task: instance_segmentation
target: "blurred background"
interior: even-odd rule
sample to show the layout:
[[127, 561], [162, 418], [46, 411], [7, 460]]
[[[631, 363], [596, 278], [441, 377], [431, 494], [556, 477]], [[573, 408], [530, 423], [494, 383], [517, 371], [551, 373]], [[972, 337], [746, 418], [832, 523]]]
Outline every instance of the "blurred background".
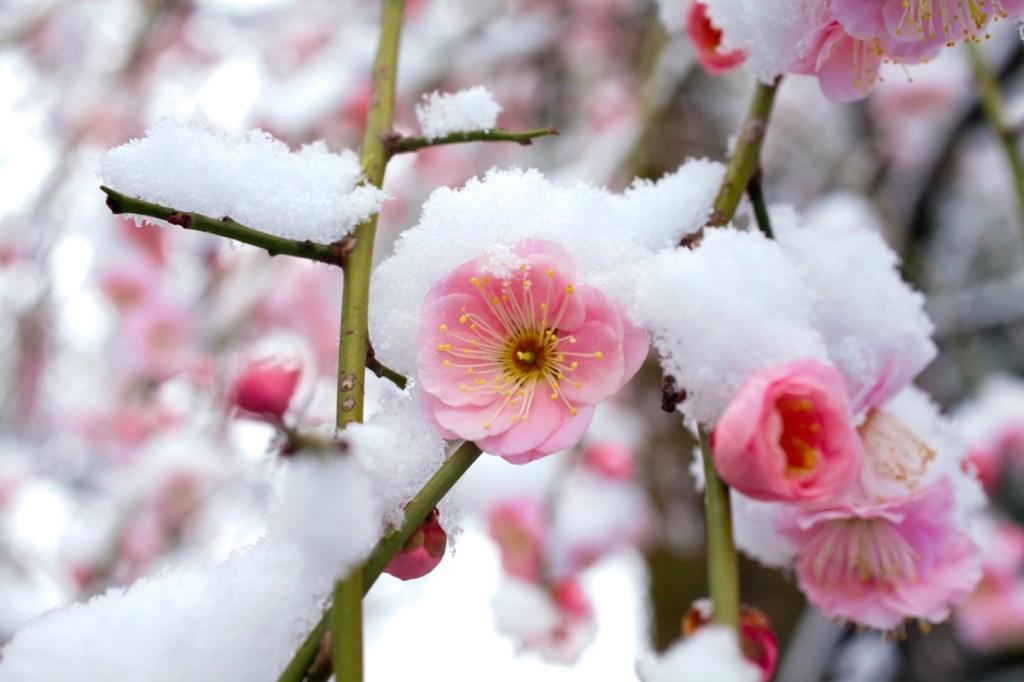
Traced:
[[[306, 366], [291, 416], [306, 426], [332, 421], [341, 284], [338, 272], [183, 230], [142, 225], [109, 214], [96, 177], [96, 154], [139, 136], [164, 116], [231, 133], [261, 127], [294, 147], [323, 138], [333, 150], [360, 145], [377, 33], [377, 3], [366, 0], [0, 0], [0, 643], [36, 615], [174, 566], [212, 563], [261, 537], [273, 479], [272, 429], [230, 409], [231, 385], [245, 359], [268, 352], [301, 356]], [[1023, 488], [1011, 484], [1024, 475], [1024, 394], [1011, 378], [1024, 370], [1024, 224], [1003, 149], [986, 124], [965, 53], [954, 47], [926, 66], [891, 70], [867, 101], [843, 106], [826, 101], [812, 78], [790, 77], [782, 87], [763, 158], [766, 199], [813, 213], [852, 203], [902, 257], [905, 278], [926, 295], [941, 353], [918, 382], [945, 408], [958, 410], [993, 495], [999, 565], [950, 625], [885, 638], [836, 625], [807, 610], [790, 577], [750, 562], [743, 566], [743, 597], [770, 617], [784, 657], [779, 680], [1024, 680]], [[485, 457], [452, 493], [461, 518], [454, 554], [420, 582], [382, 579], [367, 602], [367, 673], [379, 681], [444, 667], [448, 679], [552, 679], [630, 679], [637, 658], [677, 641], [685, 611], [705, 593], [702, 506], [689, 472], [694, 444], [678, 416], [661, 412], [661, 370], [651, 361], [615, 404], [604, 407], [581, 447], [522, 469]], [[497, 123], [510, 131], [556, 126], [561, 134], [529, 145], [454, 145], [398, 157], [389, 166], [377, 254], [382, 259], [434, 188], [460, 185], [493, 166], [538, 167], [553, 179], [624, 188], [635, 178], [657, 178], [691, 157], [722, 158], [746, 108], [752, 81], [742, 71], [715, 78], [702, 72], [680, 27], [664, 27], [654, 2], [643, 0], [409, 0], [400, 56], [396, 129], [416, 133], [414, 107], [427, 92], [485, 85], [504, 108]], [[1014, 22], [1003, 21], [981, 47], [999, 77], [1014, 141], [1024, 125], [1024, 51]], [[572, 579], [525, 581], [515, 561], [526, 546], [533, 571]]]

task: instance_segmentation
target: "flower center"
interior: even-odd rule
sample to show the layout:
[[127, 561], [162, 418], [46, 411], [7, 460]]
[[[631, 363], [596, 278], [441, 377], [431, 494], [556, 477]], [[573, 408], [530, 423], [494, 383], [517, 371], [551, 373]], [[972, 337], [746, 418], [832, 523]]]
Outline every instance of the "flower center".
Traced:
[[821, 455], [821, 448], [823, 440], [819, 415], [810, 399], [798, 396], [785, 396], [776, 401], [776, 409], [782, 420], [783, 428], [779, 443], [786, 457], [786, 475], [801, 475], [813, 472]]
[[447, 356], [443, 365], [463, 369], [472, 381], [459, 386], [461, 391], [495, 393], [497, 407], [483, 425], [486, 430], [507, 410], [512, 410], [512, 422], [526, 421], [539, 388], [543, 388], [549, 399], [560, 401], [572, 416], [579, 412], [562, 390], [565, 381], [580, 389], [583, 383], [572, 378], [582, 359], [600, 360], [604, 355], [599, 351], [587, 353], [572, 350], [577, 340], [572, 334], [560, 335], [558, 328], [574, 294], [573, 284], [566, 285], [557, 311], [551, 309], [556, 298], [554, 270], [547, 269], [543, 297], [534, 295], [534, 283], [527, 265], [523, 264], [509, 281], [495, 282], [489, 277], [472, 277], [469, 282], [476, 288], [490, 315], [482, 315], [462, 308], [456, 324], [440, 324], [440, 331], [451, 338], [452, 342], [438, 344], [437, 350]]
[[805, 557], [815, 578], [830, 588], [849, 587], [851, 583], [869, 588], [884, 587], [900, 581], [916, 581], [917, 567], [920, 556], [906, 539], [901, 536], [894, 525], [884, 519], [863, 519], [855, 518], [829, 522], [805, 547]]
[[936, 453], [899, 420], [880, 410], [871, 409], [863, 423], [857, 429], [863, 443], [867, 462], [872, 472], [881, 477], [901, 484], [911, 491], [917, 488], [927, 471], [930, 462], [936, 458]]
[[[898, 36], [906, 33], [915, 34], [924, 42], [939, 36], [945, 39], [947, 46], [952, 46], [962, 38], [968, 38], [985, 26], [991, 17], [995, 20], [1008, 17], [999, 0], [991, 0], [991, 4], [986, 0], [904, 0], [902, 16], [896, 32]], [[992, 14], [984, 11], [987, 6], [991, 6]]]

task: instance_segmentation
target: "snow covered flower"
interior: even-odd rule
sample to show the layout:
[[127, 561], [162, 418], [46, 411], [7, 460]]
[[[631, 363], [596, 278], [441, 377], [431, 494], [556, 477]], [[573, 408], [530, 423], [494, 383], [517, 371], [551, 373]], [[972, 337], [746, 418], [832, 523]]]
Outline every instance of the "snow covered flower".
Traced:
[[[759, 609], [742, 603], [740, 613], [740, 641], [741, 649], [747, 661], [757, 666], [761, 671], [761, 682], [769, 682], [773, 679], [778, 663], [778, 644], [767, 615]], [[683, 633], [688, 638], [704, 628], [713, 627], [711, 599], [700, 599], [693, 604], [683, 619]]]
[[703, 682], [758, 682], [763, 679], [760, 669], [744, 658], [735, 634], [727, 627], [716, 625], [699, 628], [693, 635], [675, 644], [657, 659], [641, 661], [637, 668], [642, 682], [674, 682], [696, 680]]
[[611, 397], [634, 375], [646, 355], [648, 342], [645, 332], [627, 319], [622, 307], [597, 288], [580, 283], [575, 261], [562, 247], [541, 239], [519, 241], [504, 257], [483, 257], [464, 263], [439, 282], [426, 294], [419, 328], [417, 366], [424, 411], [445, 437], [474, 440], [481, 448], [514, 463], [523, 463], [576, 445], [592, 419], [595, 405]]
[[587, 596], [575, 578], [565, 577], [554, 581], [547, 586], [513, 579], [506, 582], [492, 600], [497, 630], [513, 639], [519, 649], [534, 652], [547, 661], [568, 664], [575, 662], [594, 638], [596, 631], [593, 608]]
[[799, 586], [809, 600], [829, 617], [849, 619], [863, 625], [881, 629], [894, 629], [907, 617], [939, 623], [948, 617], [950, 605], [960, 602], [970, 594], [981, 575], [980, 557], [973, 542], [955, 521], [956, 509], [952, 484], [945, 478], [915, 493], [894, 500], [845, 502], [835, 506], [799, 511], [783, 532], [800, 547], [795, 565]]
[[722, 50], [722, 32], [711, 22], [707, 12], [707, 6], [702, 2], [696, 1], [691, 4], [686, 17], [686, 29], [700, 65], [710, 74], [722, 74], [743, 63], [746, 58], [745, 53], [741, 50]]
[[817, 360], [797, 360], [779, 366], [755, 376], [737, 394], [718, 421], [712, 437], [712, 446], [716, 468], [728, 484], [753, 499], [779, 501], [820, 500], [838, 497], [857, 479], [864, 452], [851, 423], [842, 374], [832, 367]]

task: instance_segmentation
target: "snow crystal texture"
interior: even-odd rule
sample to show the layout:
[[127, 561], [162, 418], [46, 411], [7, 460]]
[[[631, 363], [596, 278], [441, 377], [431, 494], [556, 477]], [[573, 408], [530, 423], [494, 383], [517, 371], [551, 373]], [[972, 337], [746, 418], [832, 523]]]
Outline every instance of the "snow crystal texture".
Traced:
[[406, 231], [396, 244], [394, 254], [375, 269], [371, 294], [371, 337], [378, 359], [406, 375], [415, 370], [415, 338], [424, 297], [433, 285], [463, 263], [488, 255], [499, 263], [510, 247], [526, 238], [544, 239], [559, 244], [575, 258], [582, 282], [599, 288], [616, 301], [628, 305], [638, 264], [662, 249], [673, 246], [683, 236], [702, 227], [708, 216], [723, 172], [722, 165], [705, 161], [688, 161], [682, 168], [656, 182], [637, 182], [621, 196], [587, 184], [555, 184], [535, 170], [492, 170], [482, 179], [471, 179], [463, 189], [439, 188], [426, 202], [419, 224]]
[[494, 129], [498, 115], [503, 108], [494, 100], [492, 94], [481, 85], [454, 93], [441, 93], [436, 91], [425, 96], [422, 103], [416, 106], [416, 115], [425, 138], [432, 140], [453, 133]]
[[127, 590], [114, 589], [83, 604], [76, 604], [46, 614], [23, 628], [4, 648], [0, 672], [1, 682], [107, 682], [179, 682], [183, 680], [217, 680], [221, 682], [245, 682], [276, 679], [320, 615], [323, 598], [329, 590], [330, 578], [312, 569], [294, 548], [261, 544], [238, 553], [215, 567], [172, 570], [140, 581]]
[[811, 308], [802, 282], [778, 245], [755, 232], [742, 232], [732, 229], [707, 230], [699, 248], [664, 251], [643, 266], [635, 292], [634, 309], [636, 317], [651, 331], [664, 368], [688, 394], [680, 408], [688, 418], [713, 425], [738, 391], [757, 374], [782, 363], [801, 358], [827, 359], [827, 352], [821, 336], [812, 324]]
[[741, 49], [747, 54], [746, 65], [758, 78], [767, 83], [792, 69], [810, 51], [813, 31], [824, 23], [828, 4], [819, 0], [704, 0], [713, 25], [722, 30], [722, 41], [724, 50]]
[[698, 630], [690, 637], [675, 644], [656, 660], [642, 661], [638, 667], [641, 680], [645, 682], [758, 682], [761, 678], [760, 670], [745, 660], [734, 635], [728, 628], [717, 626], [707, 626]]
[[[385, 196], [383, 191], [369, 185], [361, 185], [362, 173], [357, 155], [350, 150], [332, 154], [323, 141], [303, 146], [297, 153], [266, 132], [253, 130], [240, 137], [208, 131], [201, 127], [161, 119], [145, 136], [106, 152], [99, 159], [100, 179], [116, 191], [181, 211], [199, 213], [218, 219], [226, 216], [249, 227], [285, 238], [328, 243], [341, 239], [359, 223], [378, 211]], [[146, 217], [145, 221], [163, 223]]]

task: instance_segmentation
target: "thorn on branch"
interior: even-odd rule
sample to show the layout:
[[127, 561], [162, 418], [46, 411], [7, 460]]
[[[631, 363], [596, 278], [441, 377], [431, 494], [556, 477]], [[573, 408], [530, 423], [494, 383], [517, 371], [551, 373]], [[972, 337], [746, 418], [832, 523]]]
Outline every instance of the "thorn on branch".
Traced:
[[[345, 237], [328, 245], [334, 263], [344, 269], [348, 261], [349, 256], [354, 251], [358, 244], [358, 240], [355, 236], [347, 235]], [[305, 242], [308, 246], [314, 244], [308, 240]]]
[[663, 411], [671, 413], [675, 411], [677, 406], [686, 399], [687, 395], [685, 390], [678, 387], [677, 381], [673, 375], [669, 374], [664, 374], [662, 380], [662, 399], [661, 408]]
[[388, 157], [393, 156], [399, 144], [405, 137], [404, 135], [392, 129], [387, 131], [382, 131], [379, 136], [383, 144]]
[[172, 224], [181, 226], [185, 229], [190, 229], [192, 225], [193, 219], [191, 214], [175, 211], [169, 215], [166, 219], [167, 222]]

